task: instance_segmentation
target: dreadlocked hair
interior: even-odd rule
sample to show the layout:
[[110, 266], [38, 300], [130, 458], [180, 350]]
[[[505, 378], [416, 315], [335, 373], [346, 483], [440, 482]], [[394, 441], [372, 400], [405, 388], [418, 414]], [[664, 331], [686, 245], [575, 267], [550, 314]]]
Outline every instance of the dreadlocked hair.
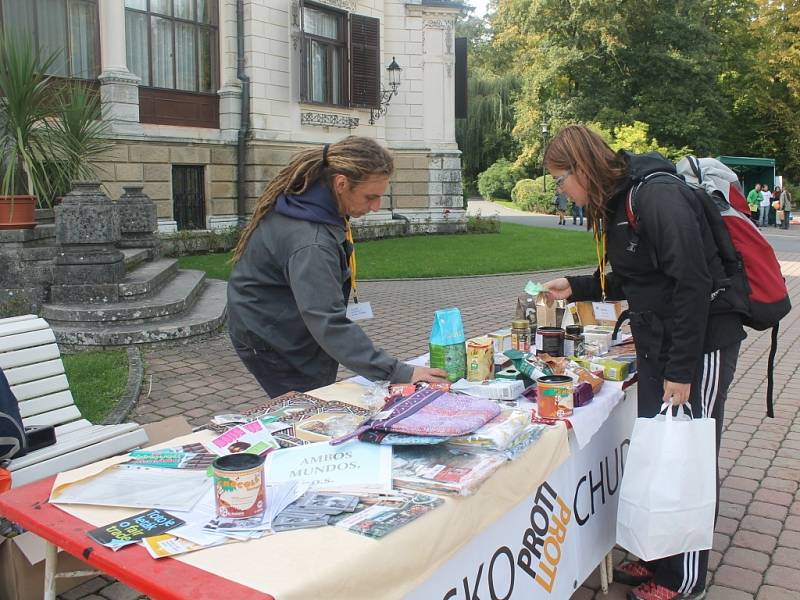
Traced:
[[619, 182], [627, 176], [627, 165], [624, 156], [615, 152], [597, 133], [582, 125], [569, 125], [560, 130], [551, 141], [544, 154], [544, 164], [549, 169], [570, 170], [579, 178], [587, 193], [588, 199], [588, 226], [595, 222], [602, 221], [606, 216], [607, 205]]
[[[332, 191], [332, 178], [336, 175], [345, 175], [351, 188], [373, 176], [391, 176], [394, 169], [393, 157], [388, 150], [371, 138], [353, 136], [349, 136], [338, 142], [322, 147], [309, 149], [297, 153], [269, 184], [257, 201], [254, 212], [248, 224], [243, 230], [235, 249], [231, 262], [236, 263], [243, 255], [250, 238], [262, 220], [273, 208], [280, 194], [300, 195], [322, 178]], [[341, 204], [338, 211], [343, 214]]]

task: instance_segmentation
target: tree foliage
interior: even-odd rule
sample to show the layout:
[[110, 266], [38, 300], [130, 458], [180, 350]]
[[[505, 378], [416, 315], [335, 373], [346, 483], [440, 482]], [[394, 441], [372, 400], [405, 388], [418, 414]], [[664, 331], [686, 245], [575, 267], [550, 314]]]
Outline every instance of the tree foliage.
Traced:
[[512, 136], [520, 147], [517, 156], [504, 156], [530, 168], [540, 164], [543, 142], [540, 123], [547, 122], [551, 132], [570, 122], [592, 123], [615, 146], [641, 151], [656, 150], [672, 159], [690, 150], [700, 155], [748, 155], [776, 157], [779, 171], [795, 179], [800, 178], [800, 82], [800, 0], [497, 0], [496, 9], [488, 18], [489, 29], [474, 27], [482, 33], [475, 49], [483, 78], [514, 76], [520, 88], [514, 95]]

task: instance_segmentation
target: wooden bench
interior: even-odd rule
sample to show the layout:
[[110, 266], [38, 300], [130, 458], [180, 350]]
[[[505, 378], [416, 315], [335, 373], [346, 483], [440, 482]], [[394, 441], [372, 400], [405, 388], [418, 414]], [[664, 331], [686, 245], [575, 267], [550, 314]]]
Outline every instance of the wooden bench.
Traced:
[[56, 433], [56, 444], [27, 454], [11, 461], [12, 482], [15, 487], [117, 454], [145, 444], [148, 440], [145, 432], [136, 422], [113, 425], [94, 425], [83, 418], [73, 399], [53, 331], [45, 320], [34, 315], [0, 319], [0, 364], [18, 401], [25, 426], [40, 425], [54, 425]]

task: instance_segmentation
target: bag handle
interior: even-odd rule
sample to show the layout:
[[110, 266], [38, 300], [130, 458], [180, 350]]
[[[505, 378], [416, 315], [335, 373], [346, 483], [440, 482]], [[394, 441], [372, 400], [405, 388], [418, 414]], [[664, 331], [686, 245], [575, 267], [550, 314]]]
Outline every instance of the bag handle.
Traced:
[[658, 414], [665, 414], [666, 421], [672, 422], [673, 418], [673, 413], [672, 408], [678, 407], [678, 408], [682, 407], [685, 415], [688, 411], [688, 414], [692, 420], [694, 418], [690, 403], [688, 401], [680, 405], [676, 405], [671, 402], [663, 402], [660, 410]]

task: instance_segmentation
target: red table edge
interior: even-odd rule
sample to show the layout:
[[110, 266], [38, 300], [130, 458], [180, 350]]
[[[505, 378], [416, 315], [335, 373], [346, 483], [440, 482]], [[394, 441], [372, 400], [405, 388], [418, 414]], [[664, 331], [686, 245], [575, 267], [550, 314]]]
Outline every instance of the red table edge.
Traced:
[[206, 571], [170, 558], [153, 559], [142, 546], [128, 547], [116, 552], [97, 543], [86, 535], [94, 526], [65, 512], [48, 502], [55, 476], [0, 493], [0, 515], [52, 543], [67, 552], [156, 600], [195, 600], [227, 598], [239, 600], [276, 600], [272, 596]]

